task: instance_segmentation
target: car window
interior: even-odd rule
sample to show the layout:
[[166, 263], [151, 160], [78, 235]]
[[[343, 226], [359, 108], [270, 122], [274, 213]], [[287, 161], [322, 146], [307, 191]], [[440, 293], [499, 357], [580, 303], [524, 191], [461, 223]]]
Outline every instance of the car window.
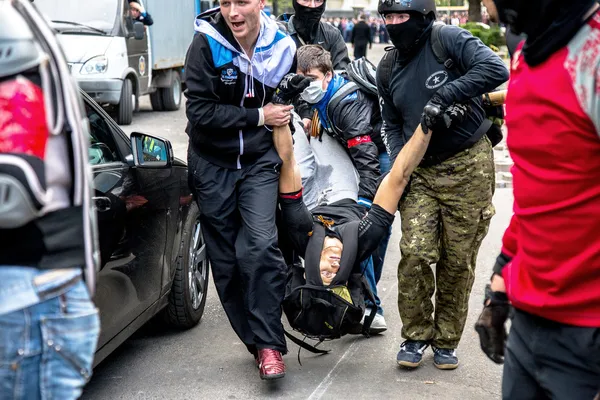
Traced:
[[87, 103], [85, 103], [87, 117], [88, 117], [90, 128], [90, 139], [89, 156], [90, 164], [97, 165], [120, 161], [118, 155], [116, 145], [110, 127], [103, 117]]

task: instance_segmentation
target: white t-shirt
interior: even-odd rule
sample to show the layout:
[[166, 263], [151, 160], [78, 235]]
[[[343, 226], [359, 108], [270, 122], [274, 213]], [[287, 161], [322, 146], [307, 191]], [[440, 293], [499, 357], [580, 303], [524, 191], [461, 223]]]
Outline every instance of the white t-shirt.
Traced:
[[359, 176], [347, 152], [339, 141], [324, 133], [321, 139], [311, 137], [310, 142], [300, 123], [295, 123], [294, 144], [294, 154], [300, 169], [303, 187], [303, 199], [309, 211], [320, 205], [326, 205], [344, 199], [358, 200]]

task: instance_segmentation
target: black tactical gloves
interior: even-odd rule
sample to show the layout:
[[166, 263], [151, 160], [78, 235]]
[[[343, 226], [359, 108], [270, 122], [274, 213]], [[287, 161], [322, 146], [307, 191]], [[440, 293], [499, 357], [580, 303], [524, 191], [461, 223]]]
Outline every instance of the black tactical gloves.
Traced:
[[310, 85], [311, 80], [301, 75], [290, 73], [285, 75], [279, 84], [272, 98], [272, 103], [277, 104], [283, 104], [285, 105], [290, 104], [293, 99], [304, 91], [304, 89]]
[[421, 119], [421, 124], [423, 131], [427, 134], [431, 130], [447, 129], [453, 126], [458, 125], [464, 121], [471, 110], [470, 106], [467, 104], [463, 104], [455, 103], [447, 107], [436, 93], [425, 106]]
[[434, 128], [437, 122], [437, 120], [441, 118], [442, 111], [438, 106], [432, 105], [428, 103], [425, 107], [421, 117], [421, 126], [424, 133], [428, 134], [430, 130]]
[[475, 329], [479, 336], [481, 349], [490, 359], [496, 363], [501, 364], [504, 362], [504, 353], [507, 337], [507, 333], [505, 323], [509, 315], [510, 307], [507, 295], [503, 292], [493, 292], [488, 284], [485, 291], [484, 308], [475, 325]]
[[[305, 88], [309, 86], [311, 81], [310, 79], [298, 74], [290, 73], [285, 75], [277, 87], [275, 92], [273, 95], [271, 102], [275, 104], [287, 105], [291, 103], [293, 99], [303, 92]], [[290, 121], [289, 125], [292, 135], [295, 133], [295, 127], [293, 123], [293, 117]]]

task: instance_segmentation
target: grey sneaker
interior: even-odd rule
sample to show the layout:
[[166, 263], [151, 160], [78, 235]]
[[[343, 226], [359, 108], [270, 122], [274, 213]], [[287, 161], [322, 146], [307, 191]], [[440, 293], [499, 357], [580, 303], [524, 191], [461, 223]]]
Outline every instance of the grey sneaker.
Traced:
[[[374, 318], [371, 324], [369, 331], [370, 334], [378, 334], [383, 332], [387, 330], [387, 327], [384, 316], [378, 313], [377, 313]], [[366, 307], [365, 313], [361, 321], [361, 325], [364, 323], [366, 316], [370, 315], [372, 309]]]
[[439, 348], [432, 346], [434, 353], [434, 364], [438, 369], [449, 370], [456, 369], [459, 364], [455, 349], [447, 349]]
[[421, 364], [423, 355], [425, 350], [429, 346], [427, 342], [421, 341], [407, 340], [401, 344], [400, 350], [397, 355], [397, 361], [398, 365], [408, 368], [417, 368]]

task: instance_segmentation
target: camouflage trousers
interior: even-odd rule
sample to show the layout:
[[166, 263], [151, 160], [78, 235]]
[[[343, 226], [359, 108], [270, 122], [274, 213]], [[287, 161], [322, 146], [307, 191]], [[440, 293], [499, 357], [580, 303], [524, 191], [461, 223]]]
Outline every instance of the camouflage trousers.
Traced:
[[[487, 233], [491, 217], [496, 213], [491, 201], [495, 185], [493, 154], [490, 140], [485, 136], [479, 142], [438, 165], [417, 168], [412, 175], [409, 192], [400, 204], [402, 236], [400, 244], [401, 258], [398, 268], [398, 305], [402, 323], [402, 338], [426, 341], [439, 348], [456, 348], [461, 338], [468, 312], [468, 300], [474, 280], [474, 273], [478, 251]], [[431, 264], [436, 264], [435, 277]], [[435, 310], [432, 299], [435, 292]]]

